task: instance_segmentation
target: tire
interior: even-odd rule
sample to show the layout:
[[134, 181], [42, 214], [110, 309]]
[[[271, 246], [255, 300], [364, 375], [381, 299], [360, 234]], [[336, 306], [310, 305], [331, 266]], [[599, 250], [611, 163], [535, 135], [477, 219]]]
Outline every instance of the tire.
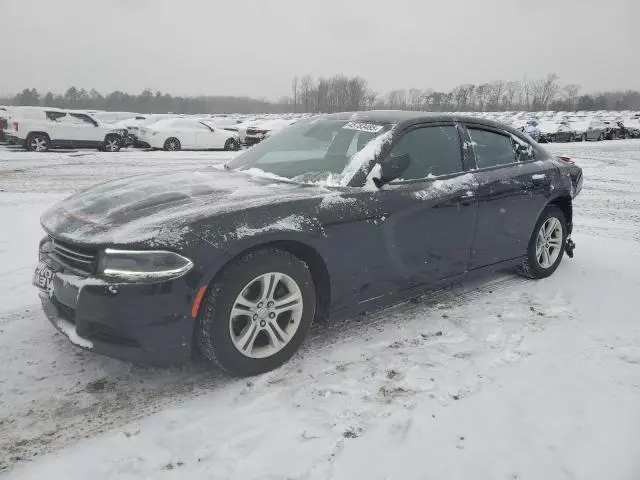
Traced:
[[47, 134], [35, 133], [28, 136], [26, 140], [26, 146], [27, 150], [34, 152], [45, 152], [49, 150], [50, 144], [50, 140]]
[[588, 137], [587, 133], [584, 133], [581, 138], [583, 142], [587, 142], [588, 141]]
[[571, 143], [575, 142], [575, 137], [572, 133], [569, 137], [569, 138], [568, 142]]
[[[545, 208], [538, 220], [535, 227], [528, 245], [527, 253], [518, 271], [524, 276], [533, 279], [538, 279], [545, 278], [553, 274], [560, 264], [565, 251], [567, 236], [567, 228], [566, 219], [561, 209], [553, 205]], [[557, 239], [555, 243], [560, 243], [556, 250], [552, 250], [549, 265], [544, 265], [544, 257], [540, 258], [537, 252], [538, 238], [543, 226], [546, 228], [554, 223], [549, 223], [553, 218], [558, 222], [562, 236], [560, 238], [551, 236]], [[559, 233], [555, 229], [551, 233]], [[544, 239], [544, 231], [542, 234]]]
[[120, 151], [121, 147], [121, 142], [120, 138], [116, 135], [107, 135], [103, 143], [102, 147], [102, 151], [107, 152], [112, 152], [112, 153]]
[[181, 145], [180, 141], [176, 138], [175, 137], [171, 137], [166, 140], [163, 147], [165, 151], [180, 151], [181, 149]]
[[240, 147], [239, 142], [232, 138], [230, 138], [225, 142], [224, 149], [224, 150], [229, 151], [238, 151]]
[[[313, 279], [307, 265], [298, 258], [283, 250], [275, 248], [267, 248], [251, 252], [234, 260], [210, 286], [199, 313], [196, 325], [196, 337], [202, 355], [232, 375], [243, 376], [256, 375], [275, 369], [290, 359], [299, 348], [304, 340], [315, 316], [316, 304], [316, 294]], [[277, 315], [271, 310], [269, 298], [276, 302], [292, 294], [301, 300], [287, 310], [283, 308]], [[243, 312], [245, 308], [234, 308], [238, 303], [253, 303], [255, 308], [246, 314], [232, 315], [232, 311]], [[268, 294], [271, 275], [276, 273], [282, 276], [272, 294]], [[275, 321], [286, 336], [277, 336], [272, 326]], [[260, 285], [260, 277], [266, 278], [265, 284]], [[294, 282], [298, 290], [291, 285], [289, 281]], [[285, 301], [284, 308], [290, 304]], [[282, 342], [283, 337], [288, 341]]]
[[597, 141], [603, 141], [604, 139], [604, 134], [602, 133], [601, 132], [597, 139]]

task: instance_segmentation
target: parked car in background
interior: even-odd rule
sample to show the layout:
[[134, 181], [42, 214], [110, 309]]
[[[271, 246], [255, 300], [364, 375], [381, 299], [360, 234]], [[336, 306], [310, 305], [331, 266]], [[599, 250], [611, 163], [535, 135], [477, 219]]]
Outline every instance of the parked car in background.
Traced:
[[632, 120], [625, 122], [621, 122], [621, 127], [623, 131], [623, 138], [629, 139], [630, 138], [635, 139], [640, 138], [640, 119], [636, 120]]
[[147, 127], [161, 120], [164, 120], [170, 118], [176, 118], [176, 115], [168, 114], [151, 114], [145, 116], [145, 118], [141, 120], [129, 120], [125, 122], [129, 125], [127, 127], [128, 135], [133, 146], [140, 148], [150, 148], [149, 144], [140, 139], [140, 129]]
[[240, 149], [240, 141], [236, 132], [229, 131], [215, 125], [206, 120], [202, 120], [191, 118], [171, 118], [156, 122], [148, 126], [139, 128], [139, 140], [149, 144], [151, 148], [162, 149], [169, 151], [186, 150], [204, 150], [213, 149], [236, 150]]
[[569, 121], [541, 121], [538, 126], [540, 131], [539, 141], [543, 143], [556, 142], [572, 142], [576, 140], [576, 133]]
[[13, 142], [31, 151], [38, 152], [43, 152], [53, 148], [96, 148], [100, 150], [113, 152], [119, 151], [123, 144], [127, 131], [122, 129], [116, 129], [111, 125], [100, 122], [86, 113], [80, 113], [58, 109], [42, 108], [38, 110], [20, 111], [12, 111], [10, 136]]
[[269, 120], [262, 121], [246, 129], [245, 143], [250, 146], [260, 142], [273, 133], [281, 130], [296, 122], [296, 119], [275, 119]]
[[538, 142], [540, 135], [540, 129], [536, 120], [528, 120], [523, 128], [523, 131], [533, 139]]
[[579, 120], [571, 121], [570, 123], [575, 133], [575, 139], [582, 141], [600, 141], [606, 138], [607, 127], [604, 122], [597, 120], [588, 120]]
[[7, 126], [8, 118], [8, 112], [6, 107], [0, 106], [0, 141], [4, 141], [5, 139], [5, 130]]
[[613, 140], [621, 138], [624, 138], [623, 128], [620, 127], [622, 122], [615, 120], [603, 120], [605, 127], [605, 139], [609, 140]]
[[572, 257], [573, 200], [582, 187], [582, 170], [568, 159], [555, 158], [519, 131], [488, 120], [455, 116], [385, 111], [336, 114], [303, 120], [242, 153], [223, 168], [138, 176], [109, 182], [76, 194], [50, 209], [40, 218], [47, 235], [40, 241], [39, 262], [32, 281], [39, 289], [44, 312], [54, 326], [78, 346], [94, 352], [141, 363], [167, 365], [185, 363], [198, 354], [235, 375], [255, 375], [274, 369], [290, 359], [303, 343], [312, 323], [331, 316], [347, 315], [393, 301], [478, 273], [513, 268], [531, 280], [552, 276], [566, 253]]

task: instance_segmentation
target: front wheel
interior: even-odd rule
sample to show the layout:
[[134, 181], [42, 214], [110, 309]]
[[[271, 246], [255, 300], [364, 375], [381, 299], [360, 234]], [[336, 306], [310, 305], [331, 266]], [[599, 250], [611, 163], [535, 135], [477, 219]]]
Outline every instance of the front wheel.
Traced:
[[121, 142], [119, 137], [115, 135], [108, 135], [105, 139], [104, 144], [103, 142], [102, 150], [106, 152], [118, 152], [121, 148]]
[[224, 150], [229, 151], [238, 151], [240, 147], [239, 142], [232, 138], [230, 138], [225, 142], [224, 149]]
[[275, 369], [290, 359], [301, 345], [315, 316], [316, 294], [313, 279], [307, 265], [292, 254], [277, 248], [267, 248], [249, 253], [235, 260], [209, 287], [207, 295], [199, 313], [196, 335], [200, 349], [204, 356], [228, 372], [240, 376], [256, 375]]
[[179, 140], [176, 138], [172, 137], [168, 139], [167, 139], [164, 144], [164, 150], [169, 151], [177, 151], [181, 150], [181, 144]]
[[562, 259], [565, 249], [568, 231], [565, 217], [561, 209], [553, 205], [547, 207], [540, 216], [532, 235], [528, 245], [527, 254], [520, 268], [520, 273], [527, 277], [534, 279], [544, 278], [550, 276], [558, 267]]

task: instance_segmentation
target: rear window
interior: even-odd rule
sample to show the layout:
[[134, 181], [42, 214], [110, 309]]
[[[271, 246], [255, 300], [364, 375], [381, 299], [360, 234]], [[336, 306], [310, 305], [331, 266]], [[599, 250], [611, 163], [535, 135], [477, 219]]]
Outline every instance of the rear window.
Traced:
[[468, 128], [472, 142], [478, 168], [484, 168], [515, 163], [516, 159], [513, 142], [511, 136], [491, 131], [472, 128]]

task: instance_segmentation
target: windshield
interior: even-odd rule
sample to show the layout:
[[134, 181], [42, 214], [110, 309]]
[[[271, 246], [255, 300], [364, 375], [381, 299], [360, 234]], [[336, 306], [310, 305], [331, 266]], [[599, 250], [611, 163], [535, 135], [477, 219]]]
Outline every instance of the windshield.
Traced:
[[230, 162], [227, 168], [245, 170], [255, 168], [269, 173], [301, 182], [326, 180], [336, 175], [342, 174], [356, 153], [360, 151], [370, 142], [391, 129], [392, 125], [388, 124], [316, 118], [301, 121], [264, 140]]

